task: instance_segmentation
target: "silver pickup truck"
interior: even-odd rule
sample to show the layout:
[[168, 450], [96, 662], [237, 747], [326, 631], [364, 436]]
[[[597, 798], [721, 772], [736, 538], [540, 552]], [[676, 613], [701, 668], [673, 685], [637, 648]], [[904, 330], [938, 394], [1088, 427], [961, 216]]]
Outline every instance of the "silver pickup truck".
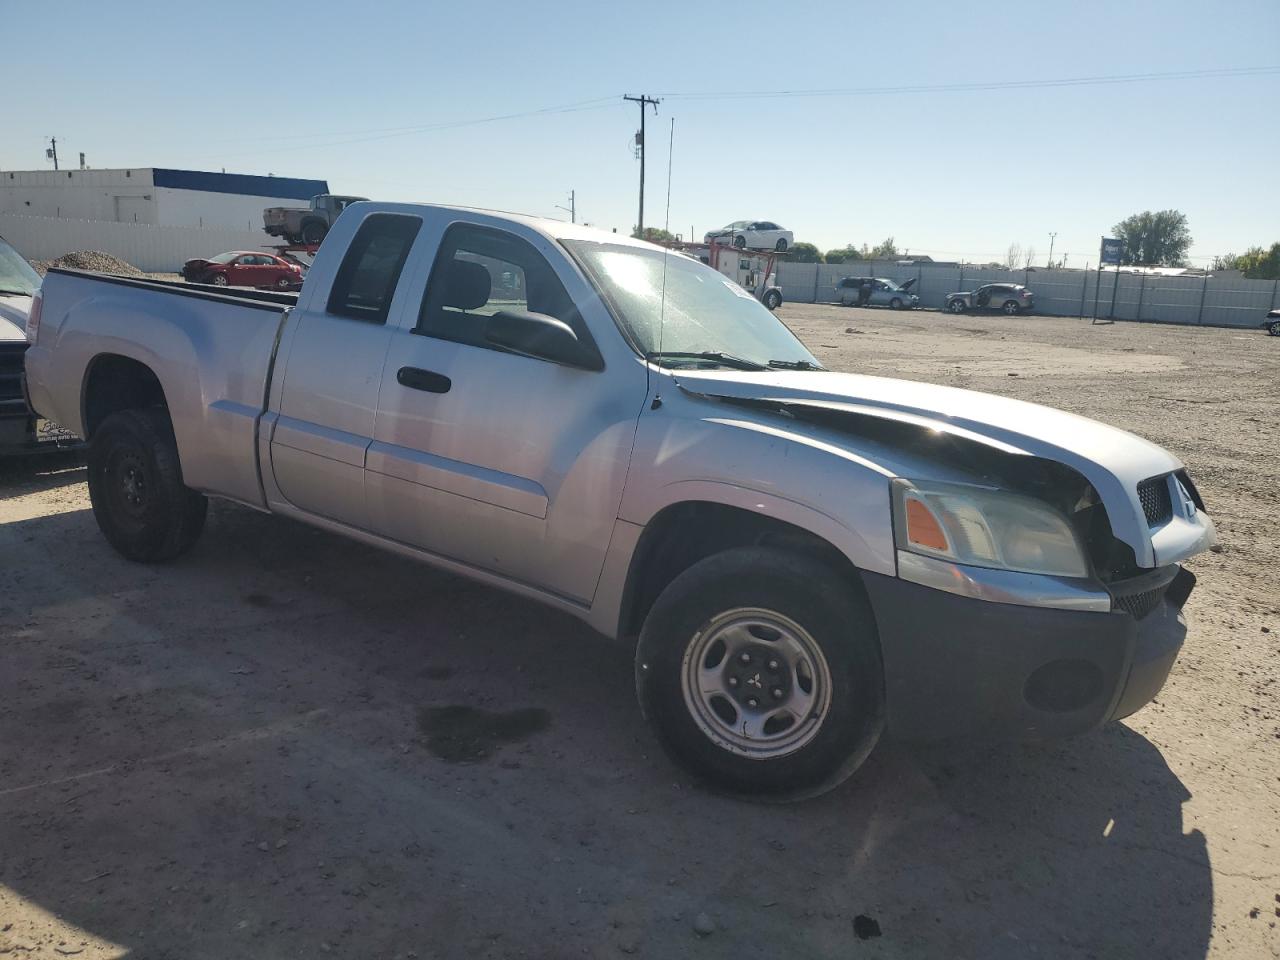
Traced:
[[1170, 453], [1133, 435], [1074, 415], [993, 395], [825, 370], [783, 323], [735, 284], [699, 262], [642, 242], [559, 222], [435, 206], [359, 202], [340, 216], [298, 295], [229, 291], [53, 270], [28, 322], [27, 386], [34, 408], [89, 440], [89, 486], [95, 517], [108, 542], [131, 561], [171, 561], [197, 541], [210, 495], [303, 521], [548, 603], [633, 647], [640, 705], [669, 753], [696, 774], [729, 791], [787, 797], [813, 794], [847, 777], [885, 733], [902, 738], [979, 737], [1048, 738], [1085, 732], [1141, 708], [1162, 687], [1186, 634], [1180, 611], [1195, 581], [1179, 562], [1214, 544], [1214, 527], [1184, 466]]

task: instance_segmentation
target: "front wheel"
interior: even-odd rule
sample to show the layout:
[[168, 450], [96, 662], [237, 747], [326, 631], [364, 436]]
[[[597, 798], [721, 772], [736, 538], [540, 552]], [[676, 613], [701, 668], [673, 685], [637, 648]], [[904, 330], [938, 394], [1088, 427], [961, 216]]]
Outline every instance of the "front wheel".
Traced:
[[785, 252], [788, 247], [788, 241], [784, 238], [779, 238], [775, 245], [775, 250], [778, 252]]
[[729, 792], [781, 799], [799, 799], [829, 790], [853, 773], [874, 747], [883, 727], [883, 683], [878, 641], [872, 613], [856, 587], [816, 560], [772, 548], [737, 548], [704, 559], [679, 575], [659, 596], [642, 629], [636, 663], [637, 687], [642, 707], [668, 754], [691, 773]]
[[776, 311], [781, 304], [782, 298], [780, 294], [776, 291], [769, 291], [764, 295], [763, 304], [771, 311]]
[[903, 303], [901, 299], [894, 297], [890, 302], [891, 308], [895, 310], [899, 310], [903, 308]]
[[745, 249], [746, 245], [746, 237], [739, 235], [734, 238], [734, 246], [739, 249]]
[[226, 274], [222, 273], [218, 273], [213, 275], [209, 281], [210, 284], [217, 286], [227, 286], [229, 282]]
[[1010, 300], [1005, 302], [1003, 305], [1003, 312], [1009, 315], [1014, 315], [1020, 312], [1020, 305], [1015, 301]]
[[162, 408], [125, 410], [108, 416], [92, 435], [87, 458], [89, 494], [95, 519], [108, 542], [127, 559], [140, 562], [171, 561], [192, 547], [204, 527], [207, 509], [207, 497], [184, 486], [178, 453], [167, 411]]
[[965, 308], [964, 300], [956, 299], [951, 301], [947, 305], [947, 309], [954, 314], [960, 314], [964, 312]]
[[1272, 322], [1268, 325], [1268, 335], [1280, 337], [1280, 319]]

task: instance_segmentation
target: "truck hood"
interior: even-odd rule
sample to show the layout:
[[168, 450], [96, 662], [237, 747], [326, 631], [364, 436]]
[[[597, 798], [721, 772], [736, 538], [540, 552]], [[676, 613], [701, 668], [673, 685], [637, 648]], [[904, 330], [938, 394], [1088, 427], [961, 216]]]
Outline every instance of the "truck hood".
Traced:
[[1167, 537], [1165, 550], [1155, 550], [1136, 489], [1141, 481], [1182, 469], [1182, 463], [1165, 449], [1126, 431], [1060, 410], [1005, 397], [926, 383], [835, 372], [792, 372], [684, 371], [667, 371], [684, 391], [714, 398], [810, 406], [916, 424], [962, 436], [1012, 454], [1034, 456], [1060, 462], [1076, 470], [1092, 484], [1106, 507], [1114, 535], [1133, 548], [1139, 566], [1163, 565], [1206, 548], [1214, 542], [1212, 522], [1202, 513], [1176, 545]]
[[0, 342], [25, 341], [25, 329], [27, 316], [33, 299], [26, 296], [12, 296], [0, 294]]

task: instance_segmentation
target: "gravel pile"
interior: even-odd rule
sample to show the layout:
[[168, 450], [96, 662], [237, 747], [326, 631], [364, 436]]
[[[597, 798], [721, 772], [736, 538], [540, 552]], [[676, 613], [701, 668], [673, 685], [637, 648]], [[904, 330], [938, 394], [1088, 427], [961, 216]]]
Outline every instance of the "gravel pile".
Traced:
[[145, 276], [143, 272], [128, 262], [107, 253], [99, 251], [78, 251], [65, 254], [51, 261], [34, 261], [33, 265], [39, 274], [44, 275], [49, 268], [56, 267], [94, 271], [133, 277]]

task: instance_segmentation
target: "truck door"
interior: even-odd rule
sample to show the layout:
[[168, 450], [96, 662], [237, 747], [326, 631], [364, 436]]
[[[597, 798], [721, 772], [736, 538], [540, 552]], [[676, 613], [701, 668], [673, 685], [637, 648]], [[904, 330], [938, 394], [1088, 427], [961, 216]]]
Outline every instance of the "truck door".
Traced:
[[454, 222], [445, 230], [428, 275], [425, 262], [418, 283], [420, 306], [406, 308], [388, 348], [366, 477], [373, 529], [392, 539], [584, 602], [593, 596], [616, 516], [646, 384], [643, 365], [616, 364], [608, 370], [566, 366], [505, 351], [484, 340], [485, 323], [494, 312], [519, 310], [548, 314], [569, 324], [584, 342], [595, 345], [578, 303], [609, 317], [585, 280], [547, 239], [474, 223]]
[[274, 482], [287, 502], [302, 511], [369, 529], [364, 492], [365, 455], [373, 434], [379, 384], [390, 336], [388, 324], [404, 264], [422, 222], [420, 217], [385, 213], [368, 214], [356, 231], [322, 303], [310, 299], [294, 320], [270, 450]]

